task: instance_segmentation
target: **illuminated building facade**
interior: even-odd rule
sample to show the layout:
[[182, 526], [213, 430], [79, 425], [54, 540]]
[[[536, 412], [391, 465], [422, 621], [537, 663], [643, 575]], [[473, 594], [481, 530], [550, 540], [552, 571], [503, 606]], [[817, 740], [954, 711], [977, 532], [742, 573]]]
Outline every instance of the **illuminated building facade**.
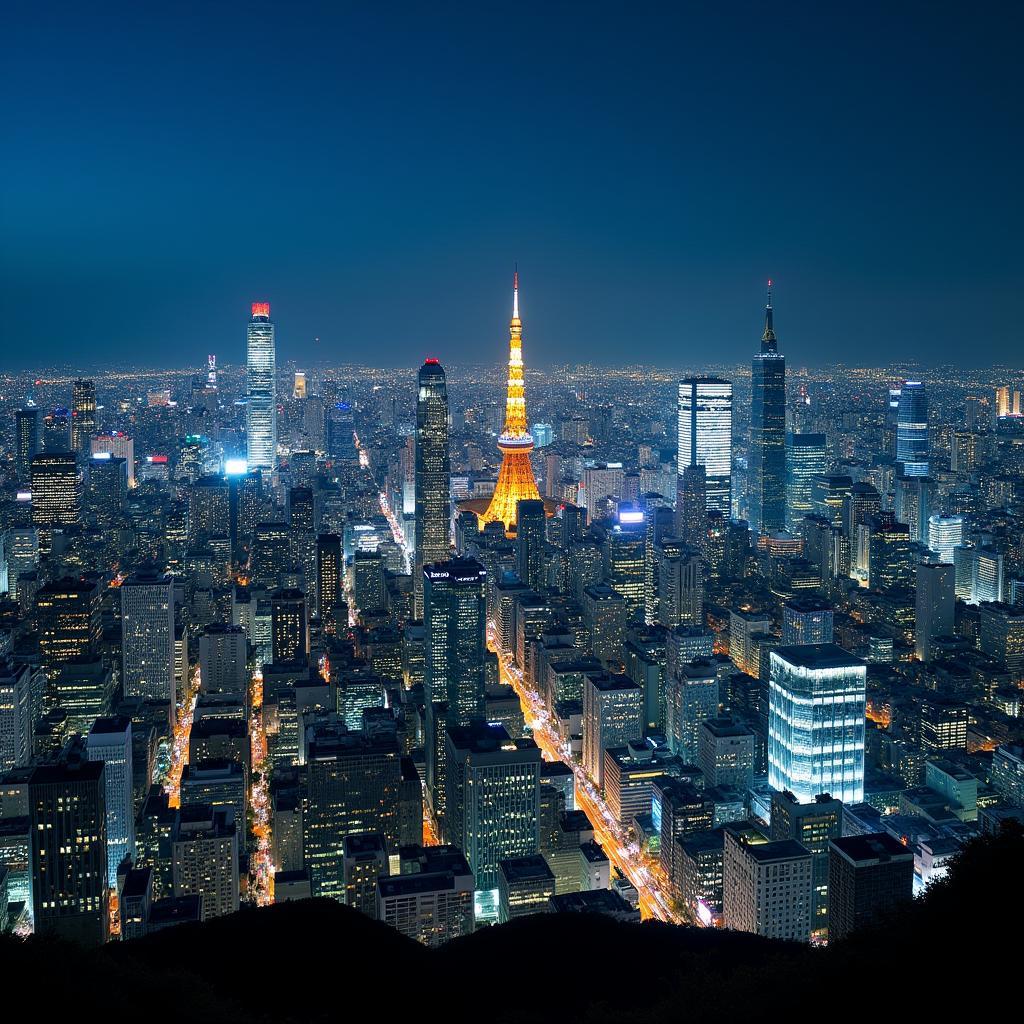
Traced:
[[770, 788], [793, 793], [799, 802], [808, 803], [824, 792], [849, 804], [863, 801], [866, 709], [866, 664], [833, 644], [783, 646], [770, 654], [768, 762]]
[[483, 720], [485, 711], [486, 600], [485, 593], [486, 571], [479, 562], [469, 559], [456, 559], [424, 566], [424, 616], [425, 638], [424, 689], [426, 727], [425, 750], [427, 795], [439, 824], [445, 829], [445, 733], [448, 728], [465, 727]]
[[266, 302], [254, 302], [247, 332], [247, 396], [246, 419], [247, 441], [247, 462], [250, 470], [273, 471], [276, 467], [277, 434], [275, 327], [270, 318], [270, 304]]
[[817, 433], [788, 434], [786, 449], [786, 505], [788, 528], [794, 532], [803, 518], [814, 511], [812, 488], [814, 478], [824, 475], [828, 468], [825, 434]]
[[120, 589], [122, 626], [122, 679], [126, 696], [137, 696], [174, 706], [174, 643], [175, 639], [173, 577], [155, 572], [141, 570], [127, 579]]
[[682, 479], [688, 467], [699, 465], [705, 467], [704, 485], [707, 511], [718, 511], [727, 519], [731, 517], [732, 412], [733, 390], [731, 382], [716, 377], [691, 377], [680, 381], [678, 391], [678, 441], [677, 474], [680, 479], [677, 492], [682, 489]]
[[35, 407], [30, 405], [16, 412], [16, 437], [15, 464], [17, 479], [21, 482], [29, 482], [31, 475], [31, 462], [38, 453], [40, 441], [39, 426], [39, 410]]
[[415, 517], [414, 618], [418, 620], [423, 618], [423, 565], [447, 560], [450, 553], [451, 508], [450, 491], [449, 412], [445, 372], [437, 359], [427, 359], [419, 371], [416, 420], [415, 473]]
[[88, 454], [91, 436], [97, 429], [97, 405], [95, 384], [92, 380], [76, 379], [72, 386], [71, 429], [71, 450], [83, 455]]
[[937, 514], [929, 517], [928, 522], [928, 534], [927, 541], [929, 549], [937, 554], [942, 562], [952, 564], [954, 560], [954, 549], [963, 543], [964, 533], [964, 520], [962, 516]]
[[905, 381], [901, 389], [897, 418], [897, 436], [896, 459], [904, 476], [927, 476], [929, 471], [929, 446], [928, 401], [927, 393], [922, 381]]
[[748, 480], [749, 522], [755, 533], [770, 533], [784, 529], [786, 514], [785, 358], [779, 351], [773, 324], [770, 281], [765, 315], [765, 323], [760, 352], [754, 357], [752, 365], [752, 400]]
[[446, 731], [447, 791], [446, 832], [464, 852], [475, 877], [475, 915], [478, 920], [496, 921], [499, 913], [499, 864], [503, 860], [537, 853], [539, 848], [538, 816], [540, 793], [541, 751], [532, 739], [511, 740], [503, 726], [479, 723], [469, 727], [456, 726]]
[[48, 552], [53, 527], [67, 526], [77, 524], [81, 516], [80, 499], [76, 455], [66, 451], [39, 454], [31, 460], [32, 524], [40, 528], [42, 544]]
[[97, 761], [41, 765], [33, 770], [28, 786], [31, 850], [33, 915], [36, 935], [50, 935], [94, 946], [102, 944], [107, 939], [107, 867], [105, 785], [104, 763]]
[[135, 857], [132, 750], [132, 734], [131, 719], [126, 716], [99, 717], [92, 725], [85, 740], [88, 761], [104, 763], [108, 885], [116, 890], [118, 867], [126, 856]]
[[93, 459], [112, 458], [116, 457], [125, 459], [126, 463], [128, 487], [134, 488], [136, 484], [134, 449], [134, 439], [121, 432], [114, 432], [95, 436], [90, 439], [90, 452]]
[[517, 271], [514, 278], [513, 314], [510, 323], [510, 351], [508, 369], [505, 423], [497, 445], [503, 457], [498, 479], [490, 503], [479, 519], [481, 529], [488, 523], [498, 521], [504, 523], [507, 533], [513, 532], [516, 526], [518, 501], [540, 498], [530, 459], [535, 441], [527, 426], [522, 349], [522, 322], [519, 315], [518, 276]]

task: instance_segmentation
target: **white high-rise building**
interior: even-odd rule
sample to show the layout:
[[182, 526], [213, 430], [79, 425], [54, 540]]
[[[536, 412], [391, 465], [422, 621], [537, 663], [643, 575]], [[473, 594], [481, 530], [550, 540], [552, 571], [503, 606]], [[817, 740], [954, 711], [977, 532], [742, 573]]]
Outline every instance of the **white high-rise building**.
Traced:
[[247, 333], [247, 462], [249, 471], [258, 470], [273, 471], [276, 467], [277, 437], [276, 375], [275, 329], [270, 317], [270, 303], [254, 301]]
[[106, 806], [107, 861], [108, 884], [116, 888], [118, 867], [124, 858], [130, 854], [134, 860], [135, 849], [133, 790], [132, 739], [131, 718], [119, 716], [97, 718], [86, 739], [87, 760], [104, 762], [104, 771]]
[[140, 696], [153, 701], [166, 702], [173, 712], [175, 669], [175, 642], [173, 580], [171, 576], [141, 569], [125, 581], [121, 588], [122, 638], [122, 679], [125, 696]]
[[713, 377], [694, 377], [681, 380], [678, 389], [678, 445], [677, 470], [680, 477], [689, 465], [704, 465], [706, 474], [705, 489], [707, 509], [721, 512], [728, 519], [731, 515], [732, 413], [733, 386], [731, 382]]
[[18, 665], [5, 659], [0, 659], [0, 772], [28, 765], [32, 755], [32, 672], [28, 665]]
[[866, 663], [833, 644], [784, 646], [770, 653], [769, 719], [768, 752], [770, 788], [793, 793], [798, 801], [805, 804], [826, 793], [846, 803], [858, 803], [864, 800], [866, 701]]
[[983, 602], [997, 602], [1002, 601], [1004, 568], [1004, 559], [1002, 553], [988, 547], [973, 549], [972, 596], [972, 603], [979, 604]]
[[954, 560], [953, 550], [963, 543], [964, 525], [963, 517], [958, 515], [944, 515], [939, 514], [928, 517], [928, 545], [931, 550], [937, 553], [942, 562], [952, 564]]

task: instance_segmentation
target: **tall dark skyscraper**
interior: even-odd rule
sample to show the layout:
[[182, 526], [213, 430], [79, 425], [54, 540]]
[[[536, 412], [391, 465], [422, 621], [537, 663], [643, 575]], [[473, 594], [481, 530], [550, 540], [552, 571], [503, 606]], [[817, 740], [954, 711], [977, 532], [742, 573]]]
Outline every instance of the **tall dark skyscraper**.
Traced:
[[543, 590], [545, 586], [545, 560], [544, 551], [546, 528], [546, 515], [543, 501], [538, 499], [526, 499], [518, 502], [516, 546], [517, 569], [520, 579], [534, 590]]
[[88, 454], [90, 447], [90, 436], [96, 432], [97, 426], [96, 417], [97, 407], [95, 383], [91, 380], [79, 379], [73, 383], [72, 392], [71, 421], [71, 446], [74, 451], [83, 455]]
[[785, 358], [779, 351], [773, 324], [773, 311], [771, 301], [771, 285], [770, 281], [765, 312], [765, 325], [760, 351], [752, 361], [752, 403], [748, 483], [750, 527], [757, 533], [768, 533], [784, 529], [786, 516], [785, 487], [786, 461], [786, 417]]
[[486, 599], [485, 594], [486, 572], [480, 563], [470, 558], [424, 565], [424, 602], [425, 656], [424, 680], [427, 734], [425, 741], [427, 791], [436, 817], [443, 827], [445, 803], [445, 736], [448, 728], [469, 725], [482, 720], [485, 712]]
[[450, 555], [450, 531], [451, 509], [450, 490], [449, 413], [445, 372], [437, 359], [427, 359], [419, 371], [418, 384], [415, 466], [415, 525], [414, 618], [423, 618], [423, 565], [447, 560]]
[[32, 459], [38, 454], [40, 441], [39, 428], [39, 409], [33, 406], [27, 406], [16, 413], [16, 438], [15, 461], [17, 478], [21, 482], [28, 482], [30, 478]]
[[107, 938], [107, 853], [105, 773], [103, 761], [41, 765], [35, 768], [28, 782], [34, 920], [37, 934], [58, 936], [91, 945], [100, 945]]
[[273, 660], [275, 664], [295, 665], [303, 663], [309, 657], [309, 640], [306, 597], [302, 591], [295, 589], [278, 589], [271, 596], [271, 627]]
[[327, 623], [341, 598], [342, 547], [340, 537], [335, 534], [322, 534], [317, 539], [317, 606], [319, 616], [322, 622]]

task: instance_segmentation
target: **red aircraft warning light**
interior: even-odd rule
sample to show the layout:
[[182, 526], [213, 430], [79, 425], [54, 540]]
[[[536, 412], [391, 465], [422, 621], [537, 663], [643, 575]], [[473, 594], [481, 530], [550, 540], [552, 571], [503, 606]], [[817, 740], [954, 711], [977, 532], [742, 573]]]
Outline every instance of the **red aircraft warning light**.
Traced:
[[270, 306], [269, 302], [252, 302], [252, 317], [262, 316], [270, 318]]

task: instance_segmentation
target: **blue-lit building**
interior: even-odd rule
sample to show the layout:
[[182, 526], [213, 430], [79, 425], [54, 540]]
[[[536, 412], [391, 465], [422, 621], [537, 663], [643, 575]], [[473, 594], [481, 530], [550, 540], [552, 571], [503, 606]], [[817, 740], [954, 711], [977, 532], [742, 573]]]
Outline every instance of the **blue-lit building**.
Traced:
[[719, 511], [726, 519], [731, 518], [732, 424], [733, 387], [730, 381], [712, 377], [692, 377], [681, 380], [678, 387], [678, 477], [682, 477], [687, 467], [701, 465], [705, 467], [705, 496], [707, 511]]
[[752, 361], [752, 396], [748, 480], [747, 484], [750, 524], [755, 533], [773, 533], [784, 529], [786, 518], [786, 413], [785, 358], [778, 350], [777, 340], [773, 327], [770, 282], [765, 313], [765, 324], [760, 350]]
[[531, 428], [531, 433], [533, 437], [535, 448], [542, 448], [551, 444], [553, 440], [553, 429], [551, 425], [546, 423], [534, 423]]
[[897, 436], [896, 459], [904, 476], [927, 476], [929, 471], [928, 397], [923, 382], [907, 380], [901, 388], [897, 416]]
[[249, 470], [273, 471], [276, 466], [277, 435], [276, 371], [275, 327], [270, 318], [270, 304], [256, 301], [252, 306], [252, 313], [247, 332], [247, 403], [246, 407], [247, 461]]
[[792, 792], [800, 803], [810, 802], [823, 792], [846, 803], [862, 802], [864, 795], [866, 707], [866, 663], [832, 643], [782, 646], [770, 654], [768, 745], [769, 785], [774, 790]]
[[814, 479], [825, 474], [828, 468], [828, 462], [825, 435], [820, 433], [792, 433], [787, 436], [786, 453], [786, 505], [788, 528], [794, 532], [802, 519], [814, 511], [812, 484]]

